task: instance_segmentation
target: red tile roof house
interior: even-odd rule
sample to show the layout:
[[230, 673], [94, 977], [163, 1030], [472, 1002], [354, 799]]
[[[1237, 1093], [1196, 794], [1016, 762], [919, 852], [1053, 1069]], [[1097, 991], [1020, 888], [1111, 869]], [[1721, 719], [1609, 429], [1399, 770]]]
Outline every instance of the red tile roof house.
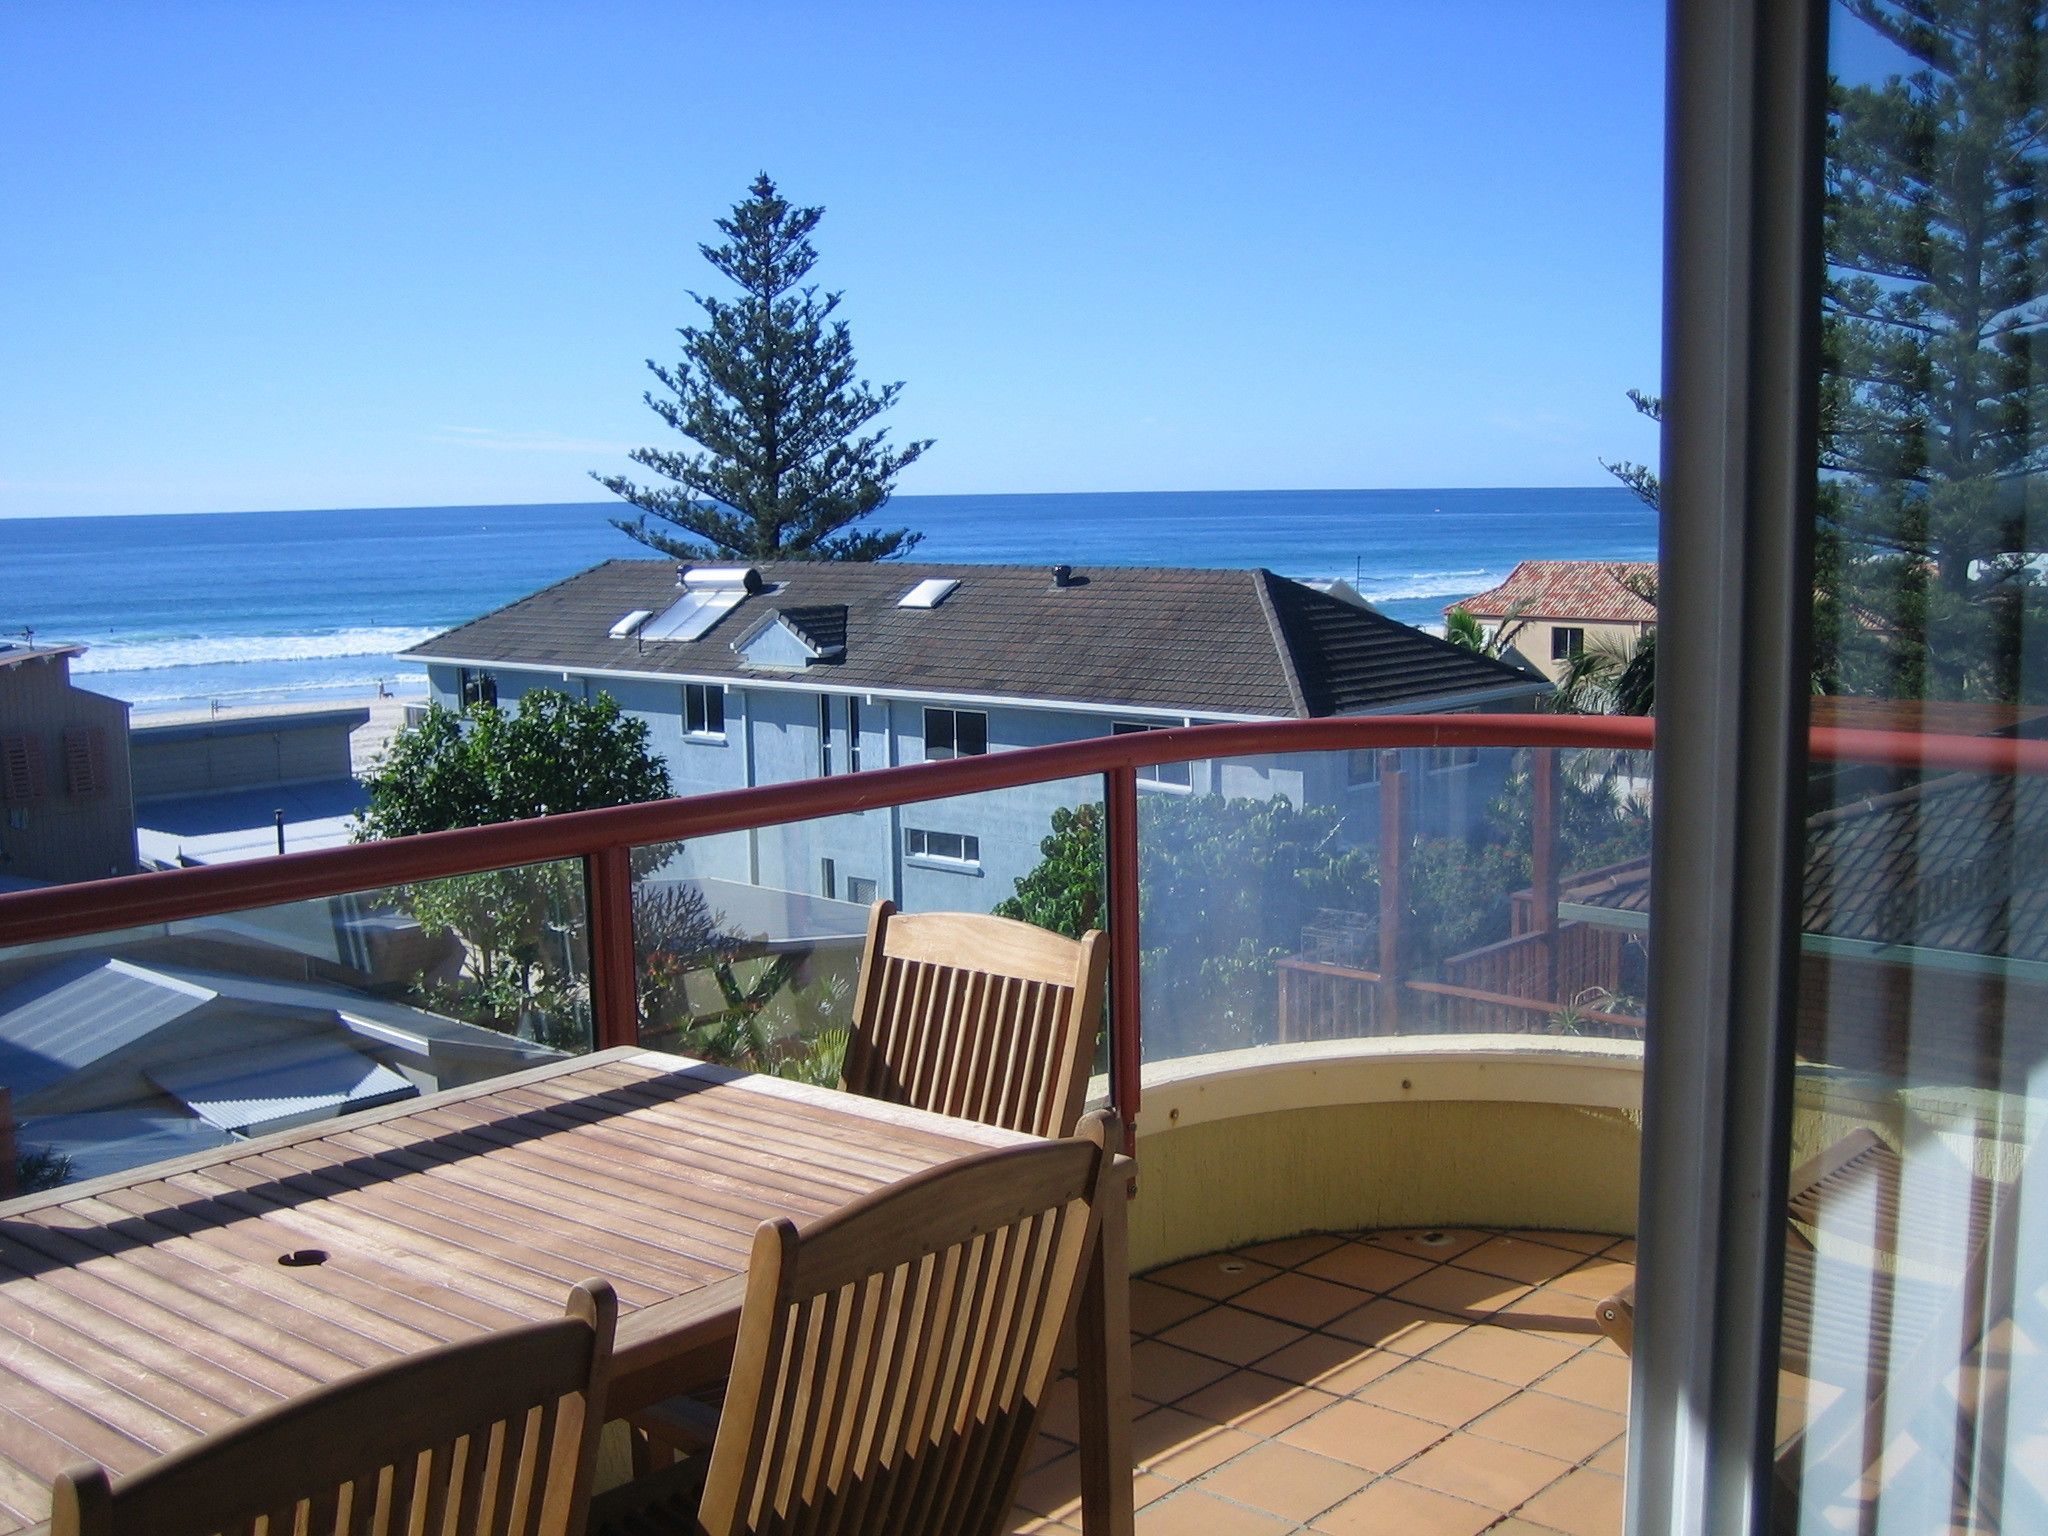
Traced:
[[1558, 561], [1522, 560], [1503, 584], [1447, 608], [1464, 608], [1481, 621], [1491, 636], [1505, 626], [1509, 632], [1502, 656], [1527, 663], [1553, 682], [1560, 681], [1572, 657], [1585, 648], [1605, 642], [1629, 651], [1656, 619], [1655, 603], [1643, 595], [1657, 574], [1654, 562]]

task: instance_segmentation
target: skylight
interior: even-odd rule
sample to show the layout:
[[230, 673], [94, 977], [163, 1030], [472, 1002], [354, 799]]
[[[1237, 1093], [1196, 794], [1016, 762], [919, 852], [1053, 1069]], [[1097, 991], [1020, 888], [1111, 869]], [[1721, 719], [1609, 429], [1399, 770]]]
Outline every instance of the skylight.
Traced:
[[905, 608], [932, 609], [940, 605], [959, 585], [958, 579], [942, 578], [929, 578], [920, 581], [899, 600], [897, 606]]

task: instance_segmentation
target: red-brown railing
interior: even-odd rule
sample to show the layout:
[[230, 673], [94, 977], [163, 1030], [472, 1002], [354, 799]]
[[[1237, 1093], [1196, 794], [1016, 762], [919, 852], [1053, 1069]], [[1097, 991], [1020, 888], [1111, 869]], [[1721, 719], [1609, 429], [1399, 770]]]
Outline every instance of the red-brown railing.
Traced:
[[[577, 859], [585, 865], [595, 1030], [600, 1046], [633, 1043], [638, 1028], [628, 852], [641, 846], [1099, 774], [1105, 779], [1113, 1017], [1111, 1095], [1127, 1126], [1137, 1119], [1141, 1057], [1139, 1007], [1137, 768], [1153, 764], [1298, 753], [1456, 746], [1647, 751], [1654, 744], [1651, 720], [1626, 717], [1462, 714], [1437, 716], [1371, 716], [1204, 726], [1092, 738], [1056, 745], [429, 834], [221, 866], [195, 867], [0, 895], [0, 949], [550, 861]], [[2048, 772], [2048, 743], [1819, 727], [1810, 734], [1814, 758], [1902, 768], [1959, 769], [2001, 774]]]

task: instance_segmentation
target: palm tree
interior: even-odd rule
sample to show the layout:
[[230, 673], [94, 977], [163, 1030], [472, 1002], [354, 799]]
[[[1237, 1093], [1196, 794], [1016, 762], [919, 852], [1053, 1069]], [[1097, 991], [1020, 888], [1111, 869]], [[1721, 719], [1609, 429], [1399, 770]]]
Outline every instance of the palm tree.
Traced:
[[1445, 638], [1453, 644], [1482, 656], [1499, 658], [1526, 625], [1520, 618], [1530, 605], [1527, 598], [1511, 603], [1490, 635], [1480, 619], [1462, 604], [1452, 607], [1445, 615]]

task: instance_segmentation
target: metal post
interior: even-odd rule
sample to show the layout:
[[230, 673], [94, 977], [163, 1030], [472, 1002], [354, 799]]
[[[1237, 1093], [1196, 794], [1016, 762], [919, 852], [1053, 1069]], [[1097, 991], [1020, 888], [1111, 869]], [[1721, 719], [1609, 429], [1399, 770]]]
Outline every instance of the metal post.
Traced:
[[1111, 1025], [1110, 1092], [1111, 1105], [1122, 1122], [1127, 1153], [1134, 1155], [1142, 1066], [1140, 980], [1138, 795], [1136, 767], [1118, 766], [1105, 772], [1105, 833], [1108, 879], [1108, 911], [1110, 950], [1110, 1013]]
[[1566, 1003], [1558, 994], [1557, 940], [1559, 888], [1557, 856], [1556, 792], [1557, 756], [1553, 749], [1537, 748], [1531, 750], [1532, 808], [1532, 897], [1531, 932], [1542, 935], [1538, 948], [1540, 957], [1539, 996], [1547, 1002]]
[[1400, 752], [1389, 750], [1380, 755], [1379, 898], [1379, 981], [1374, 1033], [1388, 1035], [1400, 1032], [1403, 927], [1408, 900], [1406, 799]]
[[586, 907], [595, 1047], [601, 1049], [638, 1043], [637, 960], [632, 921], [632, 875], [628, 849], [610, 846], [593, 852], [585, 858]]

